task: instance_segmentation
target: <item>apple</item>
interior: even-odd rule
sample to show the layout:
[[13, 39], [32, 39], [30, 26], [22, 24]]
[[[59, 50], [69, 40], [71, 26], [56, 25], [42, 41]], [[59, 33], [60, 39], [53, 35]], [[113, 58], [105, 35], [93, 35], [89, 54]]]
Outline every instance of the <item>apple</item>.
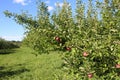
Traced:
[[115, 66], [116, 68], [120, 68], [120, 64], [116, 64]]
[[92, 78], [93, 76], [92, 72], [91, 74], [90, 72], [87, 76], [89, 77], [87, 78]]
[[58, 37], [55, 37], [55, 40], [59, 42], [60, 42], [60, 37], [56, 36]]
[[86, 56], [90, 55], [86, 52], [84, 52], [83, 55], [84, 57], [88, 57]]
[[66, 50], [69, 51], [72, 49], [70, 47], [66, 47]]

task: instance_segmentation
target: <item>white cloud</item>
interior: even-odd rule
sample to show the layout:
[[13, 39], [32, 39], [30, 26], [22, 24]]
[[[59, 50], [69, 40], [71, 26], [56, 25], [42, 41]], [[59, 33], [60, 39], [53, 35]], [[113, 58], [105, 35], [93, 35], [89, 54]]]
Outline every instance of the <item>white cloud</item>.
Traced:
[[11, 41], [11, 40], [20, 41], [23, 39], [23, 36], [19, 36], [13, 35], [15, 36], [1, 36], [3, 39]]
[[48, 6], [48, 11], [52, 11], [54, 8], [52, 6]]
[[48, 0], [44, 2], [47, 4], [49, 4], [51, 2]]
[[63, 5], [63, 3], [55, 3], [55, 6], [58, 6], [62, 7]]
[[66, 5], [71, 6], [71, 4], [69, 3], [66, 4], [57, 2], [53, 5], [58, 6], [63, 7], [61, 6]]
[[32, 1], [30, 0], [13, 0], [14, 3], [20, 4], [24, 6], [25, 5], [26, 5]]
[[59, 3], [60, 7], [64, 6], [63, 5], [63, 3]]

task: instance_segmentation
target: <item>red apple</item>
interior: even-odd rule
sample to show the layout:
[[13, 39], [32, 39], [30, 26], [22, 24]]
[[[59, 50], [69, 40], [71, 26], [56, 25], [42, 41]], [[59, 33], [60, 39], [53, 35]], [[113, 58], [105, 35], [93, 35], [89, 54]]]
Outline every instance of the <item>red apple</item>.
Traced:
[[55, 37], [55, 40], [59, 42], [60, 42], [60, 37]]
[[66, 50], [69, 51], [72, 49], [70, 47], [66, 47]]
[[120, 64], [116, 64], [115, 66], [116, 68], [120, 68]]
[[90, 55], [86, 52], [84, 52], [83, 55], [84, 57], [88, 57], [86, 56]]
[[87, 76], [89, 77], [87, 78], [92, 78], [93, 76], [92, 72], [91, 74], [90, 72]]

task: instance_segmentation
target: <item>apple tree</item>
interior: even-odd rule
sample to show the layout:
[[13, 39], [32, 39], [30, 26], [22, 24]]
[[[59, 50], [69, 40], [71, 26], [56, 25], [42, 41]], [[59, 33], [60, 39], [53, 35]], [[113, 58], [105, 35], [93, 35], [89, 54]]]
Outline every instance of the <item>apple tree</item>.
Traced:
[[58, 51], [62, 51], [62, 57], [64, 61], [63, 64], [63, 68], [70, 74], [75, 75], [74, 79], [86, 80], [90, 79], [97, 80], [112, 80], [119, 79], [120, 77], [120, 49], [120, 20], [120, 5], [119, 7], [120, 1], [118, 0], [106, 0], [100, 1], [96, 0], [96, 2], [93, 0], [88, 0], [88, 5], [86, 6], [83, 2], [83, 0], [76, 0], [76, 8], [74, 13], [71, 6], [67, 1], [63, 1], [63, 5], [61, 8], [58, 2], [57, 6], [55, 11], [50, 15], [50, 14], [45, 3], [43, 2], [38, 2], [38, 9], [37, 16], [35, 19], [26, 13], [19, 14], [11, 13], [8, 11], [4, 12], [7, 17], [13, 17], [14, 20], [18, 23], [24, 26], [26, 30], [26, 35], [23, 41], [26, 45], [30, 47], [40, 53], [47, 52], [47, 53], [51, 50]]

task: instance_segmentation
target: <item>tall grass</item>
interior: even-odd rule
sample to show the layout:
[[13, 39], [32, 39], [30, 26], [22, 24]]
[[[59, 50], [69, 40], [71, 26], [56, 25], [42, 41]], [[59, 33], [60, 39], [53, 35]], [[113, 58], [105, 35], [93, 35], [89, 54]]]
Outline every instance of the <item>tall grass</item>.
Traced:
[[62, 62], [61, 57], [61, 55], [55, 52], [50, 52], [50, 54], [46, 54], [38, 55], [39, 56], [33, 55], [37, 53], [35, 52], [34, 51], [30, 49], [25, 47], [23, 47], [16, 49], [11, 49], [15, 51], [10, 53], [11, 54], [4, 55], [0, 55], [0, 80], [54, 80], [56, 75], [59, 74], [63, 74], [61, 66]]

